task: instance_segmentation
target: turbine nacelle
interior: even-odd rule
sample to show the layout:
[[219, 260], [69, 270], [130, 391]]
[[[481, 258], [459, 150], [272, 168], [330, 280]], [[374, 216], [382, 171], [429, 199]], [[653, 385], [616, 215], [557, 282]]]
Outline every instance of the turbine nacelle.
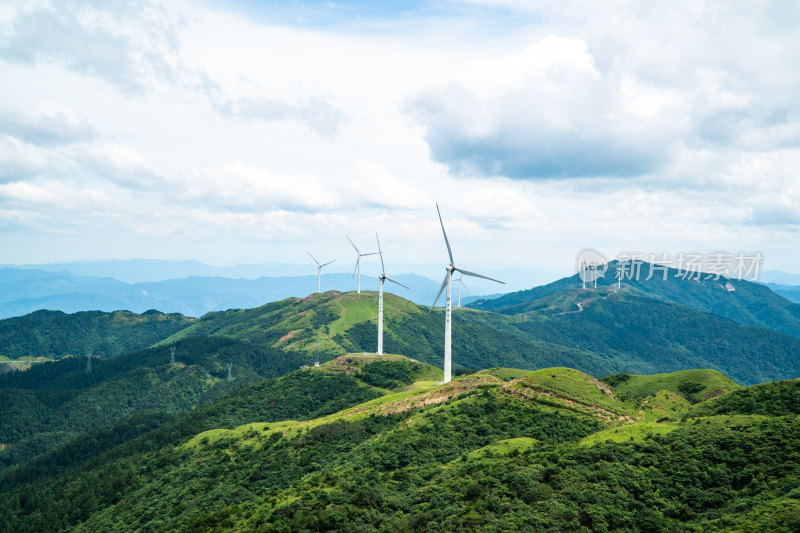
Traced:
[[355, 276], [358, 271], [358, 292], [360, 295], [360, 262], [361, 258], [365, 256], [374, 255], [378, 254], [378, 252], [365, 253], [361, 253], [351, 239], [346, 234], [346, 237], [353, 247], [357, 253], [357, 259], [354, 270], [353, 275], [352, 273], [351, 278]]
[[456, 266], [453, 256], [452, 251], [443, 223], [440, 210], [437, 202], [436, 207], [447, 249], [450, 262], [446, 267], [446, 275], [430, 309], [427, 316], [429, 316], [442, 293], [446, 289], [445, 335], [444, 352], [444, 378], [443, 383], [448, 383], [451, 379], [451, 314], [452, 310], [451, 293], [452, 276], [454, 272], [460, 272], [463, 278], [464, 275], [485, 279], [504, 284], [502, 281], [480, 274], [461, 268]]
[[379, 239], [376, 232], [376, 239], [379, 251], [378, 253], [380, 257], [381, 261], [382, 270], [379, 276], [378, 307], [379, 316], [378, 319], [378, 340], [377, 355], [383, 355], [383, 289], [384, 281], [388, 280], [407, 289], [409, 288], [386, 275]]

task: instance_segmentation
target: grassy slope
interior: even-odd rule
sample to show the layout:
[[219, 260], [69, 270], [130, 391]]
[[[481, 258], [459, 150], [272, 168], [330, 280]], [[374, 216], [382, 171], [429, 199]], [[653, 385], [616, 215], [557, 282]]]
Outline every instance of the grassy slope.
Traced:
[[[607, 288], [596, 291], [566, 290], [535, 301], [523, 315], [508, 316], [465, 309], [453, 311], [453, 364], [456, 369], [482, 368], [498, 366], [534, 369], [560, 365], [579, 369], [597, 376], [618, 372], [647, 373], [672, 371], [684, 368], [708, 367], [727, 373], [744, 384], [785, 378], [800, 373], [800, 362], [792, 355], [800, 349], [800, 340], [766, 329], [747, 326], [665, 301], [642, 297], [629, 290], [618, 293]], [[207, 315], [189, 327], [166, 340], [162, 344], [197, 335], [220, 335], [279, 348], [313, 354], [319, 346], [321, 360], [326, 360], [348, 352], [374, 352], [376, 348], [375, 300], [373, 293], [340, 293], [331, 291], [302, 299], [291, 299], [248, 310], [235, 310]], [[443, 312], [438, 310], [428, 317], [426, 310], [394, 295], [387, 295], [384, 331], [385, 349], [391, 353], [400, 353], [431, 364], [440, 364], [442, 349]]]
[[628, 394], [632, 397], [638, 399], [657, 394], [662, 391], [669, 391], [680, 394], [679, 386], [683, 383], [691, 381], [703, 384], [703, 389], [695, 393], [699, 399], [714, 396], [733, 390], [741, 389], [741, 386], [720, 372], [706, 369], [695, 369], [674, 372], [669, 374], [639, 375], [633, 376], [613, 387], [619, 394]]

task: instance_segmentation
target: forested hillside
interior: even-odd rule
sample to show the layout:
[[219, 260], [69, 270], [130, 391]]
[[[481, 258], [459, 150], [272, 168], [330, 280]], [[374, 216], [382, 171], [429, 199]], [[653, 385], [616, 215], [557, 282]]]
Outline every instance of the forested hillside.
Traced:
[[[717, 281], [704, 275], [697, 279], [683, 271], [672, 269], [663, 270], [643, 261], [633, 266], [625, 265], [622, 293], [633, 292], [641, 296], [660, 299], [676, 303], [701, 311], [714, 314], [747, 325], [762, 326], [800, 338], [800, 305], [783, 298], [762, 284], [720, 277]], [[467, 305], [472, 308], [512, 315], [529, 311], [538, 307], [537, 300], [571, 289], [582, 288], [582, 282], [577, 274], [533, 289], [511, 293], [489, 300], [480, 300]], [[616, 288], [618, 276], [618, 261], [611, 261], [603, 277], [598, 279], [598, 288]]]
[[[748, 326], [661, 299], [647, 298], [630, 291], [617, 293], [613, 288], [606, 287], [596, 290], [569, 289], [531, 302], [526, 312], [510, 316], [461, 308], [453, 310], [453, 364], [456, 369], [480, 369], [498, 365], [532, 369], [565, 364], [596, 376], [621, 372], [644, 373], [668, 372], [690, 368], [714, 368], [745, 384], [800, 376], [800, 339], [765, 328]], [[324, 359], [350, 352], [375, 352], [377, 344], [376, 304], [374, 293], [339, 293], [332, 291], [299, 299], [290, 299], [253, 309], [210, 313], [164, 342], [169, 342], [194, 335], [223, 335], [250, 342], [265, 343], [275, 347], [312, 354], [319, 349]], [[387, 352], [404, 354], [434, 365], [440, 365], [443, 349], [444, 312], [437, 309], [428, 317], [427, 309], [390, 294], [386, 299], [385, 348]]]
[[[0, 457], [0, 471], [14, 467], [90, 431], [135, 414], [146, 413], [177, 414], [208, 404], [239, 388], [290, 372], [309, 362], [308, 356], [239, 342], [231, 339], [199, 337], [176, 343], [175, 348], [175, 365], [170, 364], [169, 347], [153, 348], [109, 359], [93, 358], [91, 372], [87, 372], [86, 358], [70, 358], [33, 366], [30, 370], [0, 375], [0, 403], [3, 407], [3, 415], [0, 419], [0, 443], [4, 444]], [[232, 363], [232, 381], [227, 379], [227, 363]]]
[[24, 356], [59, 358], [68, 355], [84, 356], [88, 354], [110, 357], [148, 347], [189, 325], [192, 320], [178, 314], [164, 314], [157, 311], [149, 311], [142, 314], [120, 311], [109, 313], [90, 311], [68, 314], [58, 311], [41, 310], [21, 317], [0, 320], [0, 355], [13, 359]]
[[[614, 375], [601, 382], [574, 369], [554, 368], [531, 371], [498, 368], [463, 376], [446, 385], [438, 385], [430, 367], [401, 358], [345, 356], [324, 365], [244, 388], [209, 406], [160, 422], [139, 417], [93, 434], [101, 453], [86, 454], [86, 440], [57, 449], [0, 481], [0, 529], [9, 531], [212, 530], [271, 531], [459, 531], [468, 530], [791, 531], [800, 526], [800, 424], [798, 418], [800, 383], [792, 381], [742, 388], [711, 370], [658, 376]], [[753, 394], [761, 404], [781, 407], [753, 413], [745, 400]]]

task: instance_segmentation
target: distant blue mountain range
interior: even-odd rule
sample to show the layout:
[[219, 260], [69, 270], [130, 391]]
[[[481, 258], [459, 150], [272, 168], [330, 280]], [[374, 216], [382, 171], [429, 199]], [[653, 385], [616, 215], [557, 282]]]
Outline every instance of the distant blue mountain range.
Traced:
[[[212, 276], [195, 276], [149, 282], [128, 283], [114, 278], [75, 274], [71, 272], [7, 267], [0, 269], [0, 319], [23, 315], [39, 309], [58, 310], [70, 313], [88, 310], [112, 311], [127, 310], [140, 313], [150, 309], [156, 309], [163, 312], [178, 312], [188, 316], [198, 317], [208, 312], [236, 308], [249, 308], [293, 296], [302, 297], [316, 291], [317, 279], [315, 275], [297, 276], [261, 277], [252, 279]], [[387, 284], [384, 289], [421, 304], [430, 304], [435, 296], [440, 284], [428, 278], [412, 274], [399, 274], [392, 277], [411, 288], [407, 290]], [[322, 290], [350, 291], [356, 289], [356, 282], [349, 273], [322, 274]], [[362, 276], [362, 290], [377, 290], [378, 279]], [[461, 303], [466, 304], [482, 296], [463, 294]], [[91, 265], [87, 264], [85, 270], [92, 271]]]

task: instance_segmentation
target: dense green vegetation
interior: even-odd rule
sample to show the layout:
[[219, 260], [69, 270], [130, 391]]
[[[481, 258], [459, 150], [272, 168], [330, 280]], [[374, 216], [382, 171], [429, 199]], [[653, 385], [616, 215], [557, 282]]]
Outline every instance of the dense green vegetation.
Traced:
[[[55, 362], [40, 364], [24, 372], [13, 372], [0, 376], [0, 405], [4, 405], [4, 416], [0, 417], [0, 442], [8, 445], [0, 455], [0, 473], [91, 430], [135, 414], [153, 412], [177, 414], [214, 401], [235, 390], [270, 377], [282, 376], [308, 362], [307, 356], [238, 342], [231, 339], [199, 337], [176, 343], [176, 365], [171, 366], [168, 346], [154, 348], [109, 359], [92, 358], [92, 373], [86, 373], [86, 358], [66, 358]], [[235, 379], [227, 381], [227, 362], [233, 362]]]
[[[639, 276], [631, 276], [627, 269], [622, 284], [622, 292], [675, 303], [701, 311], [714, 314], [743, 324], [764, 327], [800, 338], [800, 305], [784, 298], [762, 284], [721, 278], [717, 280], [701, 277], [699, 281], [674, 269], [669, 269], [665, 280], [663, 270], [656, 268], [651, 271], [650, 263], [640, 262], [636, 268]], [[565, 291], [580, 288], [582, 283], [577, 274], [534, 289], [506, 294], [496, 299], [475, 301], [467, 306], [472, 308], [512, 315], [526, 312], [538, 308], [537, 300]], [[611, 261], [604, 277], [598, 280], [598, 289], [615, 288], [617, 283], [617, 261]], [[731, 292], [724, 286], [729, 281], [735, 290]], [[591, 289], [582, 292], [588, 300], [591, 296]]]
[[696, 401], [717, 396], [729, 391], [740, 389], [741, 386], [723, 374], [713, 370], [696, 369], [679, 371], [668, 374], [642, 375], [617, 374], [604, 377], [603, 381], [614, 387], [615, 391], [622, 396], [628, 396], [634, 399], [642, 399], [662, 391], [669, 391], [680, 394], [690, 401]]
[[59, 358], [68, 355], [80, 355], [93, 354], [108, 357], [145, 348], [172, 334], [185, 328], [191, 320], [179, 314], [163, 314], [157, 311], [150, 311], [140, 314], [123, 311], [108, 313], [93, 311], [68, 314], [58, 311], [46, 311], [42, 310], [24, 316], [0, 320], [0, 355], [13, 359], [25, 356]]
[[[727, 303], [714, 300], [717, 314], [726, 305], [739, 309], [732, 298], [755, 298], [768, 288], [745, 285], [734, 293], [724, 290], [718, 294], [713, 285], [678, 279], [661, 283], [671, 288], [649, 296], [630, 284], [619, 291], [607, 286], [594, 290], [567, 288], [553, 292], [554, 288], [575, 284], [570, 278], [531, 291], [540, 297], [501, 310], [504, 314], [483, 312], [462, 308], [453, 311], [453, 364], [455, 372], [498, 366], [531, 369], [566, 365], [598, 376], [622, 372], [644, 374], [708, 367], [724, 373], [741, 383], [748, 384], [793, 377], [800, 372], [800, 363], [794, 355], [800, 351], [800, 339], [762, 327], [748, 326], [672, 302], [666, 296], [687, 284], [687, 294], [725, 296]], [[60, 345], [59, 349], [47, 348], [52, 353], [87, 353], [71, 346], [96, 344], [96, 338], [138, 339], [124, 342], [131, 347], [154, 344], [161, 347], [197, 337], [234, 339], [243, 345], [274, 348], [291, 353], [305, 353], [325, 361], [346, 353], [376, 351], [377, 331], [374, 293], [340, 293], [332, 291], [300, 299], [292, 298], [251, 309], [210, 313], [197, 320], [154, 312], [145, 315], [89, 313], [68, 314], [43, 312], [0, 323], [0, 331], [28, 332], [5, 336], [5, 340], [18, 347], [17, 337], [25, 338], [28, 345]], [[437, 310], [427, 317], [427, 310], [394, 295], [386, 295], [385, 350], [406, 355], [427, 363], [440, 365], [443, 346], [443, 311]], [[773, 296], [765, 295], [763, 308], [765, 316], [777, 313]], [[84, 325], [69, 334], [59, 329], [73, 322]], [[787, 307], [782, 317], [791, 317], [794, 308]], [[112, 355], [122, 348], [105, 350]]]
[[[693, 368], [711, 368], [729, 375], [738, 382], [748, 384], [791, 377], [800, 374], [800, 361], [793, 355], [800, 352], [800, 339], [761, 327], [747, 326], [662, 299], [647, 298], [633, 291], [619, 293], [605, 287], [596, 291], [566, 290], [530, 302], [526, 312], [512, 316], [457, 308], [453, 314], [453, 365], [456, 370], [484, 368], [498, 366], [533, 369], [554, 366], [568, 366], [599, 376], [622, 372], [645, 374]], [[221, 335], [252, 343], [262, 343], [288, 350], [316, 353], [318, 348], [322, 361], [347, 353], [376, 351], [377, 334], [374, 294], [339, 293], [331, 291], [302, 299], [290, 299], [253, 309], [209, 314], [164, 342], [200, 335]], [[383, 345], [387, 352], [407, 355], [429, 364], [440, 365], [443, 346], [444, 313], [438, 310], [427, 317], [427, 310], [393, 295], [387, 295]]]
[[[606, 377], [607, 384], [567, 367], [529, 371], [497, 368], [461, 377], [445, 387], [412, 380], [433, 377], [429, 366], [397, 357], [345, 356], [320, 367], [298, 371], [240, 389], [205, 407], [179, 415], [147, 414], [122, 420], [70, 443], [5, 476], [0, 482], [0, 531], [227, 531], [461, 531], [466, 530], [529, 531], [795, 531], [800, 525], [800, 406], [797, 381], [741, 388], [711, 370], [653, 376], [619, 375]], [[690, 406], [686, 399], [666, 407], [657, 397], [676, 397], [685, 382], [707, 387], [727, 385], [735, 390]], [[772, 413], [740, 414], [749, 397]], [[669, 424], [649, 422], [657, 404], [672, 420]], [[685, 394], [703, 393], [694, 385]]]
[[[212, 313], [196, 321], [158, 313], [39, 313], [0, 323], [0, 344], [20, 353], [35, 345], [57, 360], [0, 375], [0, 531], [223, 530], [262, 531], [437, 531], [486, 530], [621, 531], [796, 530], [800, 522], [800, 381], [739, 386], [800, 375], [800, 339], [766, 328], [737, 322], [693, 308], [665, 288], [654, 298], [632, 285], [621, 290], [539, 289], [536, 299], [522, 298], [508, 315], [461, 308], [453, 312], [454, 382], [439, 385], [444, 317], [390, 294], [386, 298], [385, 349], [396, 356], [370, 357], [376, 343], [375, 294], [329, 293], [268, 304], [259, 308]], [[106, 352], [95, 349], [99, 338], [110, 339]], [[767, 298], [764, 317], [778, 311]], [[742, 300], [759, 292], [745, 285]], [[754, 310], [743, 303], [728, 313]], [[233, 380], [227, 380], [227, 363], [233, 363]], [[176, 364], [168, 363], [174, 346]]]

